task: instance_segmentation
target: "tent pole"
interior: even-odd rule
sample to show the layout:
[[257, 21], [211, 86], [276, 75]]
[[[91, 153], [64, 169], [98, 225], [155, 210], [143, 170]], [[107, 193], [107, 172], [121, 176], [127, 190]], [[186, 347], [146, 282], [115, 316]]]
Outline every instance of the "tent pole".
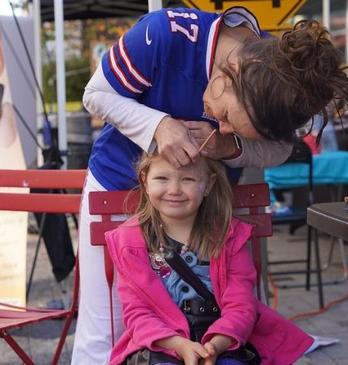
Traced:
[[162, 0], [148, 0], [148, 6], [149, 12], [155, 11], [161, 9], [163, 7], [162, 4]]
[[[34, 25], [34, 40], [35, 62], [35, 72], [39, 87], [42, 91], [42, 68], [41, 45], [41, 21], [40, 0], [33, 0], [32, 14]], [[43, 111], [42, 106], [40, 94], [38, 90], [36, 90], [36, 130], [38, 131], [42, 130], [43, 125], [42, 116]], [[43, 163], [43, 157], [42, 152], [39, 147], [37, 150], [37, 166], [41, 166]], [[37, 137], [40, 147], [43, 143], [42, 133], [38, 133]]]
[[326, 30], [330, 31], [330, 0], [322, 0], [323, 18], [323, 25], [328, 29]]
[[348, 0], [346, 0], [345, 9], [345, 59], [346, 65], [348, 62]]
[[59, 149], [61, 153], [64, 163], [62, 167], [65, 168], [67, 167], [67, 138], [66, 117], [65, 110], [66, 98], [65, 75], [64, 41], [64, 25], [63, 4], [63, 0], [54, 0], [54, 10], [55, 32], [55, 36], [56, 40], [55, 44], [56, 50], [56, 55], [57, 95], [58, 117], [58, 129]]

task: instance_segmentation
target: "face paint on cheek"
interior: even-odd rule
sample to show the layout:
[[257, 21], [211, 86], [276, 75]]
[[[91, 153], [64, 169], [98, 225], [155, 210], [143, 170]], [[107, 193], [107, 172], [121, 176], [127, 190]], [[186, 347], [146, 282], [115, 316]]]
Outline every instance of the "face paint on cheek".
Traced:
[[198, 187], [199, 191], [202, 196], [202, 197], [207, 196], [207, 192], [208, 184], [206, 180], [205, 179], [201, 181]]
[[206, 186], [207, 185], [202, 183], [200, 184], [199, 185], [199, 191], [203, 194], [205, 190]]

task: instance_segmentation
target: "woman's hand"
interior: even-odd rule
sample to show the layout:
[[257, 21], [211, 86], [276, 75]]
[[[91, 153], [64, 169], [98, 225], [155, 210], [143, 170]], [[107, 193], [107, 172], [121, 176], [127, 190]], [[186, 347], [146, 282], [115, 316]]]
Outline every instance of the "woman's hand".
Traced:
[[[216, 160], [223, 159], [227, 159], [231, 156], [235, 154], [237, 147], [233, 135], [222, 135], [217, 131], [200, 153], [203, 156], [211, 158]], [[189, 128], [190, 134], [195, 140], [199, 147], [203, 144], [213, 129], [210, 123], [206, 122], [197, 122], [192, 121], [184, 123]]]
[[164, 117], [158, 126], [154, 135], [154, 139], [156, 140], [158, 152], [176, 168], [187, 165], [197, 160], [199, 153], [199, 146], [194, 138], [190, 135], [189, 130], [184, 121], [175, 119], [170, 117]]
[[198, 365], [201, 359], [204, 359], [214, 355], [213, 354], [211, 347], [207, 346], [207, 347], [197, 342], [192, 341], [183, 337], [177, 336], [173, 336], [160, 340], [156, 341], [156, 346], [160, 346], [169, 350], [174, 350], [183, 361], [184, 361], [185, 365]]

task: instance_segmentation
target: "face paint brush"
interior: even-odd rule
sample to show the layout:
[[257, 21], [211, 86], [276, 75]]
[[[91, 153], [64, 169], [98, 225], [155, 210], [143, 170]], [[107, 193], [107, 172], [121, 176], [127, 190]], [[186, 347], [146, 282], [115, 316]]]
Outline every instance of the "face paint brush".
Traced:
[[210, 140], [217, 131], [217, 129], [214, 129], [209, 135], [206, 139], [202, 144], [199, 149], [199, 151], [200, 153], [209, 142]]

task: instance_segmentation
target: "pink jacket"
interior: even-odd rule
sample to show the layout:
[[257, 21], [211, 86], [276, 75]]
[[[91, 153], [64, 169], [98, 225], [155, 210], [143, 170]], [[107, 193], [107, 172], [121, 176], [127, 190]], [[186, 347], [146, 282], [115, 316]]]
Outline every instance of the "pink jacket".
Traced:
[[[246, 243], [253, 227], [234, 218], [231, 223], [231, 228], [224, 247], [218, 258], [211, 260], [210, 269], [210, 274], [216, 299], [221, 311], [221, 318], [212, 324], [202, 339], [203, 343], [207, 341], [216, 333], [223, 334], [235, 338], [238, 342], [237, 347], [247, 341], [253, 344], [262, 357], [262, 365], [290, 365], [300, 357], [313, 341], [311, 337], [306, 334], [295, 325], [257, 300], [254, 295], [254, 289], [256, 275], [251, 256]], [[176, 357], [175, 353], [153, 345], [157, 340], [167, 337], [178, 335], [189, 338], [189, 329], [185, 316], [171, 298], [162, 282], [150, 266], [146, 245], [136, 217], [126, 222], [117, 229], [106, 233], [106, 238], [109, 250], [118, 272], [117, 283], [119, 295], [123, 308], [125, 330], [113, 350], [110, 359], [110, 365], [120, 365], [128, 355], [144, 347], [154, 351], [162, 351]]]

